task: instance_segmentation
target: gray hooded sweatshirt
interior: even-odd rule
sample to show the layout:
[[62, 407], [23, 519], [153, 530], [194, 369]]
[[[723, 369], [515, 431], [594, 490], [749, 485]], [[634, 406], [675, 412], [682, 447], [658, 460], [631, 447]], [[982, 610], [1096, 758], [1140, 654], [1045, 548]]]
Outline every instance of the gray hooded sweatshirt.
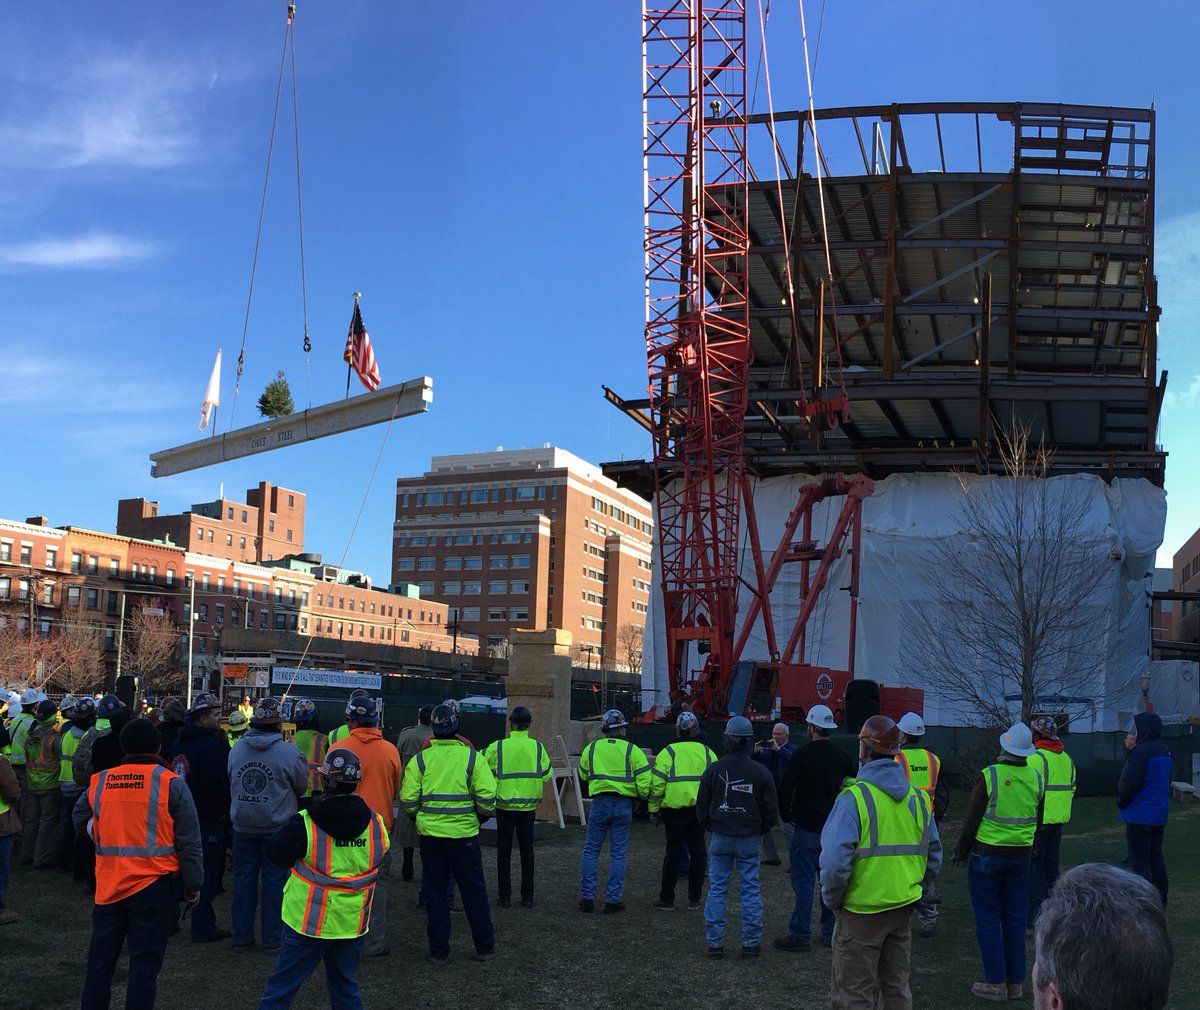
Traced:
[[[849, 885], [862, 828], [854, 795], [844, 789], [836, 800], [821, 835], [820, 874], [821, 896], [827, 906], [835, 910], [840, 908]], [[856, 779], [873, 784], [898, 802], [909, 791], [909, 782], [900, 764], [891, 758], [871, 761], [860, 768]], [[931, 879], [941, 870], [942, 846], [936, 824], [931, 817], [928, 833], [923, 840], [928, 852], [925, 879]]]
[[264, 835], [272, 834], [298, 812], [298, 799], [306, 791], [308, 783], [308, 765], [303, 753], [291, 743], [284, 740], [278, 730], [259, 729], [252, 726], [234, 746], [227, 760], [231, 792], [231, 819], [234, 830], [246, 833]]

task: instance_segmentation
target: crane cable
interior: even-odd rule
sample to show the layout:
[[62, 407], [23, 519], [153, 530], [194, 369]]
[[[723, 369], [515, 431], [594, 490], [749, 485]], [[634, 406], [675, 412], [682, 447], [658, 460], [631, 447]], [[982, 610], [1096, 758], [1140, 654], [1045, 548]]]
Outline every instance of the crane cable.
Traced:
[[311, 407], [311, 370], [308, 357], [311, 347], [308, 332], [307, 303], [303, 233], [302, 196], [300, 184], [299, 137], [294, 35], [295, 2], [289, 2], [278, 76], [260, 205], [240, 349], [237, 364], [234, 398], [228, 429], [232, 431], [244, 368], [248, 329], [265, 215], [265, 211], [285, 73], [289, 49], [292, 57], [292, 75], [294, 133], [296, 146], [297, 191], [300, 231], [301, 286], [304, 317], [304, 348], [309, 375], [309, 402]]

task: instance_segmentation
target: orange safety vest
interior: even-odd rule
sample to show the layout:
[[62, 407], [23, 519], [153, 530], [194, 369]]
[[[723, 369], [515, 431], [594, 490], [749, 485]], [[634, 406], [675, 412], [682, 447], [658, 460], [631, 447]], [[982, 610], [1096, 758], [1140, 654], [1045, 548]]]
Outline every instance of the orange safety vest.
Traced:
[[124, 764], [92, 775], [88, 796], [93, 814], [92, 835], [95, 846], [96, 905], [111, 904], [133, 895], [164, 875], [179, 873], [181, 864], [176, 850], [173, 819], [169, 811], [170, 782], [178, 776], [161, 765]]

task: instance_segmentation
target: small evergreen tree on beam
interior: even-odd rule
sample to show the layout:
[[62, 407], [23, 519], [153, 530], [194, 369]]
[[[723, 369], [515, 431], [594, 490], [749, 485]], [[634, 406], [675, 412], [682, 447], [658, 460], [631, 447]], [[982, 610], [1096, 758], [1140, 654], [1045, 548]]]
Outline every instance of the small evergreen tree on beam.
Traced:
[[295, 412], [294, 401], [284, 371], [280, 370], [275, 379], [268, 384], [258, 401], [258, 408], [261, 415], [267, 418], [275, 418], [289, 415]]

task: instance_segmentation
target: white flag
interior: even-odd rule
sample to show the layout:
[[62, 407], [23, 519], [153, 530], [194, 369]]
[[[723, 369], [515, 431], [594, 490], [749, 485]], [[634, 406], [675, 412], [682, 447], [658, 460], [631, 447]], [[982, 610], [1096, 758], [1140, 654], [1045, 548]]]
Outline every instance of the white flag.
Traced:
[[201, 409], [201, 418], [198, 430], [204, 431], [208, 424], [210, 407], [219, 406], [219, 398], [221, 359], [221, 351], [219, 348], [216, 357]]

